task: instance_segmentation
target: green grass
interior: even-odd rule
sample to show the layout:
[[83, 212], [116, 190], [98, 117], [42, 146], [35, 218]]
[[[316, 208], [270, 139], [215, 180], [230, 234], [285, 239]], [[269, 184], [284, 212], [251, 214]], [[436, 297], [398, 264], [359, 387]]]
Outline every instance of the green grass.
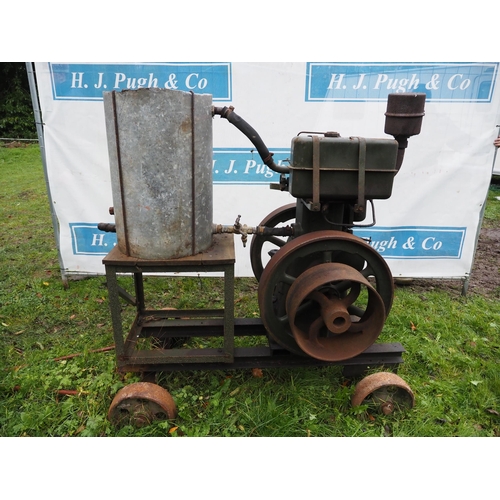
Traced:
[[483, 222], [483, 227], [498, 227], [498, 222], [500, 219], [500, 203], [497, 197], [500, 197], [500, 179], [495, 178], [491, 185], [488, 193], [486, 209]]
[[[140, 429], [128, 425], [117, 429], [105, 418], [113, 397], [120, 388], [139, 379], [137, 375], [116, 373], [114, 351], [92, 352], [114, 344], [104, 276], [72, 281], [66, 290], [62, 284], [39, 151], [36, 146], [14, 149], [0, 148], [0, 171], [2, 182], [0, 197], [0, 371], [0, 436], [401, 436], [500, 436], [500, 390], [499, 349], [500, 315], [496, 298], [475, 296], [459, 297], [438, 289], [418, 293], [406, 288], [397, 288], [393, 308], [379, 340], [383, 342], [402, 342], [407, 352], [398, 372], [415, 391], [416, 405], [412, 410], [387, 416], [371, 411], [365, 406], [353, 408], [349, 402], [357, 380], [344, 380], [340, 367], [263, 370], [262, 377], [254, 376], [250, 370], [181, 372], [160, 374], [158, 383], [169, 390], [178, 405], [178, 417], [173, 421], [157, 421]], [[153, 279], [147, 281], [158, 301], [172, 307], [203, 307], [207, 304], [222, 304], [222, 283], [217, 279], [180, 278], [159, 284]], [[235, 293], [237, 317], [254, 317], [258, 315], [256, 284], [254, 279], [237, 279]], [[484, 224], [498, 225], [500, 204], [493, 201], [500, 192], [492, 185]], [[77, 391], [74, 395], [61, 395], [61, 389]], [[80, 355], [59, 361], [54, 359], [72, 354]], [[133, 308], [127, 305], [126, 312], [131, 318]]]

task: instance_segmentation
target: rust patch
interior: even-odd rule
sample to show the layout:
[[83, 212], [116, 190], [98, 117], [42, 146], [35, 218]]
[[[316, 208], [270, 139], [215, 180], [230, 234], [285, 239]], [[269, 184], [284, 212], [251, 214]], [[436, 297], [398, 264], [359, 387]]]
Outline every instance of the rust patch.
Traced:
[[184, 134], [191, 132], [192, 128], [192, 123], [190, 119], [188, 118], [186, 118], [180, 125], [180, 131]]

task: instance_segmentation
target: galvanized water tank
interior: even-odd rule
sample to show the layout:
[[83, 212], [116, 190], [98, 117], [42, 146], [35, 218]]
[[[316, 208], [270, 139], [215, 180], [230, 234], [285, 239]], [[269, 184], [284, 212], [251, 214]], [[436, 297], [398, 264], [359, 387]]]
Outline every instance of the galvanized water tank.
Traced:
[[166, 89], [145, 89], [107, 92], [103, 95], [116, 229], [119, 250], [124, 254], [136, 258], [157, 260], [183, 257], [196, 254], [209, 248], [212, 243], [213, 206], [212, 183], [212, 96], [207, 94], [196, 94]]

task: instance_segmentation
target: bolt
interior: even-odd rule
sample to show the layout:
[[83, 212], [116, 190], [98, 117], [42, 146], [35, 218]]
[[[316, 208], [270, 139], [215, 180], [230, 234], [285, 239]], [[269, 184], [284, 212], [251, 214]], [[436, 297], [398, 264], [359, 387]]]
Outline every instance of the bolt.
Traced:
[[381, 409], [383, 414], [386, 415], [392, 414], [392, 413], [394, 410], [394, 405], [392, 402], [388, 401], [389, 402], [386, 402], [381, 405]]

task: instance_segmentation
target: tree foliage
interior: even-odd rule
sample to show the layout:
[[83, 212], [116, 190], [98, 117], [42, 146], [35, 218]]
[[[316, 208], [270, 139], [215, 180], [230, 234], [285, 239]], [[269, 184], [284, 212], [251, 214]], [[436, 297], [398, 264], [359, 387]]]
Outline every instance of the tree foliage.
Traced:
[[28, 139], [37, 137], [33, 110], [28, 81], [26, 66], [24, 62], [8, 62], [6, 63], [0, 63], [0, 137], [8, 138], [23, 138]]

